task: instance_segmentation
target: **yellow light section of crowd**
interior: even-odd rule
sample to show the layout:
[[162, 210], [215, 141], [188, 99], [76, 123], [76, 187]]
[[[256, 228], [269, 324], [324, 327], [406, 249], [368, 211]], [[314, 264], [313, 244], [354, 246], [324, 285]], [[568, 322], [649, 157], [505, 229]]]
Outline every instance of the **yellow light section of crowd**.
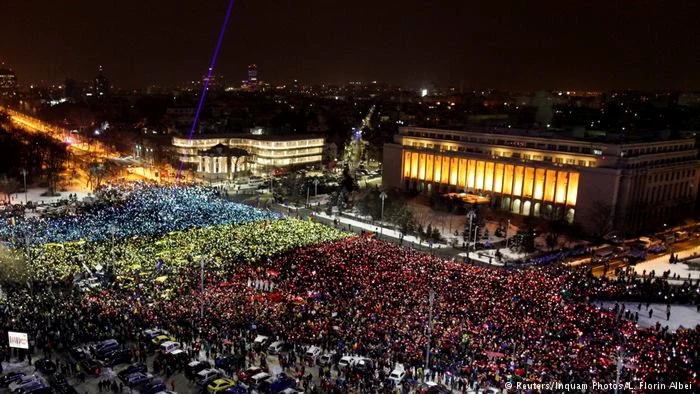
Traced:
[[540, 201], [575, 206], [580, 174], [572, 172], [524, 166], [477, 160], [472, 160], [455, 157], [412, 152], [404, 152], [403, 170], [404, 178], [431, 181], [463, 188], [499, 193], [516, 197], [531, 198], [536, 201]]

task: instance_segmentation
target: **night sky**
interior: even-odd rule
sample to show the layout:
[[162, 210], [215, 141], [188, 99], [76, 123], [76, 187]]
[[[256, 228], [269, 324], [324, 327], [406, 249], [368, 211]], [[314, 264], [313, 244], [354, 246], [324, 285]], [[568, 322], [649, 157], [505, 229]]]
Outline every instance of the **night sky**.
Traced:
[[[379, 80], [416, 88], [430, 83], [482, 88], [525, 89], [600, 89], [623, 88], [700, 89], [700, 1], [607, 0], [603, 1], [393, 0], [236, 0], [217, 68], [228, 80], [238, 82], [246, 78], [246, 64], [258, 63], [260, 79], [271, 81], [299, 79], [305, 82], [338, 84], [353, 80]], [[227, 6], [227, 0], [180, 1], [176, 0], [1, 0], [0, 5], [0, 60], [16, 71], [22, 84], [39, 81], [61, 82], [69, 76], [79, 81], [92, 78], [101, 64], [114, 85], [121, 87], [141, 87], [152, 84], [173, 85], [201, 77], [208, 67]]]

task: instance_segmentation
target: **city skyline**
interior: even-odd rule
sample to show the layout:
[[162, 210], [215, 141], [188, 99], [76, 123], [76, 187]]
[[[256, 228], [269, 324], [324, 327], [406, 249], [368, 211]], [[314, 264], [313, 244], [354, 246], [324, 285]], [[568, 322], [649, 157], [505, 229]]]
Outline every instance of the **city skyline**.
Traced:
[[[431, 84], [518, 90], [539, 89], [699, 89], [700, 79], [694, 72], [700, 65], [700, 59], [691, 55], [699, 28], [692, 21], [696, 4], [676, 4], [663, 8], [623, 2], [615, 5], [598, 2], [576, 5], [545, 2], [535, 6], [507, 5], [503, 2], [489, 3], [444, 2], [443, 7], [429, 7], [410, 0], [399, 9], [388, 3], [372, 3], [363, 0], [343, 6], [313, 0], [298, 4], [265, 1], [236, 3], [224, 41], [216, 71], [231, 81], [245, 80], [247, 64], [258, 63], [262, 81], [286, 81], [297, 79], [305, 83], [342, 84], [351, 80], [378, 81], [414, 88]], [[6, 39], [0, 44], [0, 60], [17, 72], [20, 82], [79, 80], [92, 78], [101, 64], [115, 86], [126, 88], [176, 84], [199, 79], [206, 70], [227, 5], [224, 0], [201, 4], [155, 0], [144, 4], [126, 0], [115, 5], [79, 1], [73, 9], [58, 4], [12, 3], [0, 6], [6, 18], [0, 31]]]

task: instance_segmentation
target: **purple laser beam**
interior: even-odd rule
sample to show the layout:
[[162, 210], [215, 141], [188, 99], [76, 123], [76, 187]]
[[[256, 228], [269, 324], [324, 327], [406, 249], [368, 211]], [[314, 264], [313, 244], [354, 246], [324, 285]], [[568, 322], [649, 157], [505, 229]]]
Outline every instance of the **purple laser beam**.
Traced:
[[[222, 26], [220, 32], [214, 53], [212, 58], [203, 89], [198, 106], [191, 129], [188, 136], [187, 148], [191, 148], [192, 139], [203, 105], [208, 87], [216, 62], [231, 13], [235, 0], [230, 0], [225, 18]], [[185, 158], [183, 154], [176, 179], [176, 184], [179, 184], [184, 163]]]

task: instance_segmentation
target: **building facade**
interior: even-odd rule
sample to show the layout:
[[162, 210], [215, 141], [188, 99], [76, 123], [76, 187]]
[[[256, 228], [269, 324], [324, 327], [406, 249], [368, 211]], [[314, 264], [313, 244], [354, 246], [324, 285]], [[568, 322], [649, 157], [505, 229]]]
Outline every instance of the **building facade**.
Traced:
[[694, 138], [626, 143], [600, 140], [593, 141], [553, 132], [498, 129], [478, 131], [461, 131], [406, 127], [401, 128], [393, 143], [384, 145], [383, 180], [385, 186], [439, 193], [464, 192], [489, 197], [491, 206], [517, 214], [564, 220], [579, 224], [589, 232], [616, 230], [631, 234], [657, 227], [690, 214], [697, 195], [700, 167]]
[[312, 136], [278, 136], [266, 135], [234, 134], [232, 135], [194, 135], [191, 141], [184, 137], [174, 137], [172, 141], [175, 151], [179, 158], [196, 166], [198, 173], [217, 179], [233, 179], [238, 172], [247, 172], [257, 175], [269, 174], [273, 169], [281, 169], [296, 166], [317, 165], [321, 164], [324, 142], [324, 138]]

